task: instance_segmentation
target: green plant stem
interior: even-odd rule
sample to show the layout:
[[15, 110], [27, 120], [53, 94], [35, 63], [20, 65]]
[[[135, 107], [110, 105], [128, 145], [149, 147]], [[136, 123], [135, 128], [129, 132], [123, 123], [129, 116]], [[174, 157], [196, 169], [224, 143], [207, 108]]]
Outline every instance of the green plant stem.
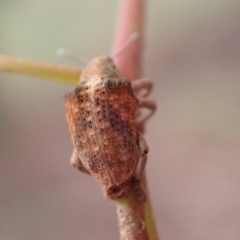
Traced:
[[144, 204], [144, 210], [146, 225], [147, 230], [148, 234], [150, 240], [156, 240], [160, 239], [158, 236], [158, 235], [154, 218], [153, 213], [153, 209], [152, 209], [150, 196], [147, 183], [146, 172], [143, 177], [143, 184], [145, 188], [147, 201]]
[[[120, 0], [120, 6], [117, 30], [112, 52], [117, 52], [121, 47], [129, 36], [135, 32], [140, 32], [140, 40], [132, 44], [127, 51], [114, 60], [120, 71], [122, 76], [127, 78], [133, 81], [141, 76], [142, 66], [142, 52], [143, 38], [144, 34], [143, 31], [145, 8], [145, 0]], [[128, 193], [126, 199], [120, 201], [116, 201], [120, 235], [120, 240], [159, 240], [153, 215], [147, 183], [146, 177], [145, 173], [142, 180], [146, 193], [147, 201], [143, 203], [138, 200], [134, 187], [130, 183], [128, 187]]]
[[14, 73], [26, 75], [41, 78], [68, 83], [77, 84], [78, 81], [81, 73], [81, 69], [77, 68], [60, 65], [55, 64], [51, 63], [46, 63], [38, 61], [33, 60], [29, 60], [21, 58], [11, 57], [13, 56], [0, 55], [0, 71], [4, 71], [10, 73]]

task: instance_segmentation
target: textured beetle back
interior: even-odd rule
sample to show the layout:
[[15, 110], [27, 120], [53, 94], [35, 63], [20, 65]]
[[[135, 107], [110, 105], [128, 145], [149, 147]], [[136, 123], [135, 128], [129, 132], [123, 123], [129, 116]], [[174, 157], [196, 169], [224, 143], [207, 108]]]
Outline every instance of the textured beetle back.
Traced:
[[130, 81], [116, 78], [115, 79], [97, 78], [79, 85], [72, 91], [65, 96], [65, 101], [67, 112], [67, 119], [72, 137], [73, 142], [77, 150], [79, 158], [92, 175], [100, 182], [105, 185], [119, 185], [128, 179], [131, 175], [136, 163], [137, 153], [136, 145], [137, 137], [135, 115], [138, 101], [133, 94]]

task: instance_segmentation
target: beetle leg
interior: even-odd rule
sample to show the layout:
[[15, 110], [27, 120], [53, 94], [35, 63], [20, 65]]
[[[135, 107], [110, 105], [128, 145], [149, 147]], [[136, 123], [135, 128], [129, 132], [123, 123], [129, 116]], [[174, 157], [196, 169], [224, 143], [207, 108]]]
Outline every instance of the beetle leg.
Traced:
[[140, 124], [144, 124], [146, 121], [147, 120], [155, 113], [156, 109], [156, 102], [153, 100], [146, 98], [138, 98], [139, 101], [138, 108], [146, 108], [151, 111], [150, 112], [150, 113], [143, 118], [139, 120], [137, 120], [137, 123]]
[[137, 165], [134, 172], [134, 176], [136, 179], [140, 179], [143, 172], [144, 171], [147, 160], [147, 155], [149, 150], [146, 142], [143, 136], [138, 132], [137, 141], [138, 150], [139, 150], [140, 157], [138, 161]]
[[144, 190], [140, 180], [143, 172], [145, 168], [147, 160], [147, 154], [149, 150], [146, 142], [142, 135], [139, 133], [138, 132], [137, 143], [138, 149], [140, 154], [140, 158], [139, 159], [133, 175], [134, 176], [133, 185], [137, 195], [139, 201], [145, 201], [146, 199], [145, 191]]
[[111, 199], [114, 200], [116, 200], [124, 198], [126, 194], [126, 192], [124, 188], [124, 186], [120, 186], [115, 185], [108, 187], [104, 186], [103, 188], [106, 196]]
[[141, 78], [143, 79], [138, 79], [134, 80], [131, 82], [132, 84], [133, 91], [135, 92], [136, 96], [140, 95], [142, 97], [147, 97], [150, 93], [152, 89], [153, 85], [153, 83], [150, 79], [146, 78]]
[[78, 150], [74, 149], [72, 154], [71, 157], [70, 161], [72, 165], [72, 166], [76, 167], [79, 171], [89, 174], [90, 174], [88, 170], [84, 167], [81, 161], [78, 156], [77, 151]]

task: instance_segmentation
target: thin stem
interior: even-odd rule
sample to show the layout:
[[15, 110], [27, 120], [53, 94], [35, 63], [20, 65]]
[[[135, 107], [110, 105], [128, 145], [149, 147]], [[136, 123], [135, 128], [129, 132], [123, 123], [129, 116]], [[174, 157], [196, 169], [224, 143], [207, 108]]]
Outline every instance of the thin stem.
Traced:
[[[142, 66], [142, 59], [143, 31], [145, 7], [145, 0], [121, 0], [118, 24], [116, 35], [112, 52], [117, 52], [123, 45], [126, 40], [130, 36], [135, 32], [140, 33], [140, 40], [133, 43], [126, 52], [125, 52], [114, 60], [120, 71], [122, 76], [127, 78], [133, 81], [141, 76]], [[134, 188], [130, 183], [127, 198], [121, 201], [116, 201], [119, 225], [120, 236], [121, 240], [148, 240], [146, 239], [154, 240], [158, 240], [157, 232], [152, 212], [152, 209], [147, 184], [146, 176], [144, 173], [143, 182], [146, 192], [147, 200], [144, 204], [137, 199], [137, 194]]]
[[146, 225], [147, 230], [148, 234], [150, 240], [156, 240], [160, 239], [158, 236], [158, 235], [155, 222], [154, 220], [153, 211], [151, 204], [151, 201], [149, 192], [147, 183], [147, 179], [146, 174], [144, 174], [143, 179], [143, 184], [145, 187], [147, 201], [144, 204], [144, 209]]
[[5, 72], [22, 74], [35, 77], [41, 78], [68, 83], [76, 84], [78, 81], [81, 73], [81, 69], [77, 68], [60, 65], [50, 63], [46, 63], [33, 60], [29, 60], [21, 58], [11, 57], [13, 56], [0, 55], [0, 71], [5, 71]]

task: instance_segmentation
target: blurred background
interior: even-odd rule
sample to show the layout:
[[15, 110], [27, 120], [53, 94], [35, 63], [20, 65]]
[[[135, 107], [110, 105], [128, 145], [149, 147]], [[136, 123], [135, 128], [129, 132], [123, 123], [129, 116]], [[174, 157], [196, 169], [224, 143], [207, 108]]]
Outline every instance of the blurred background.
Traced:
[[[150, 150], [147, 172], [157, 226], [162, 240], [206, 240], [211, 239], [226, 240], [236, 240], [240, 239], [240, 112], [240, 0], [210, 0], [206, 1], [192, 0], [181, 1], [175, 0], [162, 1], [152, 0], [148, 4], [144, 75], [154, 80], [155, 87], [151, 97], [157, 100], [159, 110], [148, 123], [146, 137]], [[0, 78], [0, 240], [38, 240], [119, 239], [114, 203], [104, 199], [101, 188], [91, 177], [79, 173], [70, 166], [69, 160], [72, 150], [72, 145], [65, 118], [63, 95], [74, 86], [38, 79], [1, 73]], [[103, 54], [109, 53], [113, 37], [118, 5], [117, 1], [32, 0], [14, 1], [0, 0], [0, 53], [39, 60], [71, 65], [76, 64], [57, 58], [55, 52], [60, 47], [64, 47], [87, 59]]]

